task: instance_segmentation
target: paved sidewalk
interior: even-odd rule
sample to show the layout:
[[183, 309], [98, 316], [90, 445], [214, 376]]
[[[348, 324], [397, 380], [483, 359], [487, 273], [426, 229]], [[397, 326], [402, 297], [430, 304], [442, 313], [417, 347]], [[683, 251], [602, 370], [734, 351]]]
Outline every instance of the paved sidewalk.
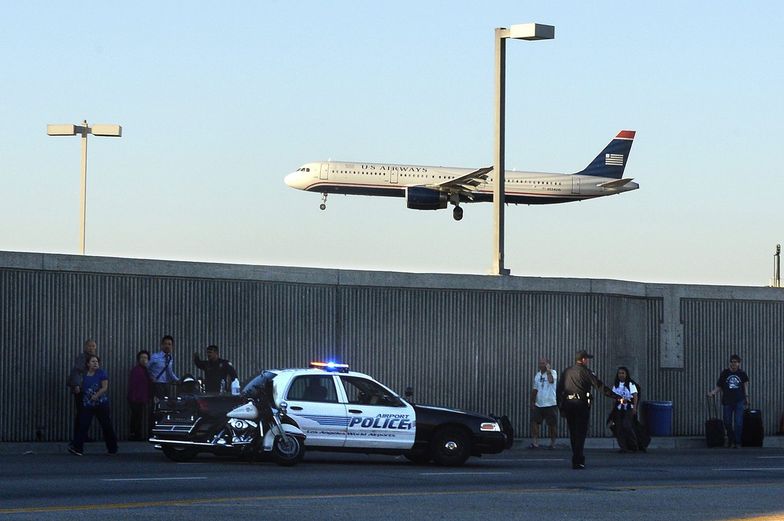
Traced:
[[[703, 449], [707, 448], [705, 437], [652, 437], [649, 449], [673, 450], [692, 449]], [[585, 446], [588, 449], [618, 449], [619, 447], [615, 439], [611, 437], [603, 438], [587, 438]], [[763, 448], [784, 448], [784, 436], [778, 435], [773, 435], [764, 437]], [[513, 450], [522, 449], [526, 449], [531, 442], [529, 438], [516, 439]], [[568, 449], [570, 445], [568, 438], [557, 438], [556, 447]], [[549, 438], [539, 439], [540, 446], [549, 444]], [[539, 448], [538, 450], [546, 451], [546, 449]]]
[[[45, 454], [67, 454], [68, 442], [0, 442], [0, 455]], [[648, 450], [668, 450], [701, 449], [707, 448], [704, 437], [653, 437]], [[119, 453], [151, 453], [156, 451], [149, 442], [119, 442]], [[606, 438], [587, 438], [586, 443], [586, 449], [618, 449], [614, 438]], [[764, 439], [763, 448], [784, 448], [784, 436], [772, 435]], [[85, 454], [101, 454], [107, 451], [103, 442], [85, 443]], [[511, 451], [525, 451], [530, 443], [530, 438], [516, 439]], [[570, 445], [568, 438], [557, 438], [556, 450], [568, 450]], [[543, 448], [535, 449], [544, 453], [550, 452]], [[549, 438], [539, 442], [549, 443]]]

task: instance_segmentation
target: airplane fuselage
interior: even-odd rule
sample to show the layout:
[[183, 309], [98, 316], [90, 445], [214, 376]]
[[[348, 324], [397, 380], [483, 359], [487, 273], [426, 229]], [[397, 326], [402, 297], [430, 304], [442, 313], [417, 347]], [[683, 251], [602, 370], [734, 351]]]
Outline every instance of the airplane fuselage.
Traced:
[[[406, 197], [406, 187], [440, 184], [475, 171], [469, 168], [444, 167], [380, 163], [368, 163], [333, 161], [307, 163], [285, 178], [286, 185], [309, 192], [339, 194], [400, 197]], [[534, 172], [505, 171], [505, 199], [507, 203], [520, 204], [551, 204], [582, 200], [625, 192], [639, 188], [638, 183], [630, 182], [618, 187], [602, 187], [601, 185], [615, 180], [611, 178], [574, 174], [561, 174]], [[477, 185], [472, 193], [473, 201], [461, 197], [461, 202], [486, 202], [493, 200], [493, 177], [491, 173], [488, 178]]]
[[[285, 183], [291, 187], [306, 191], [322, 193], [321, 209], [325, 210], [327, 194], [343, 194], [377, 196], [405, 197], [407, 208], [421, 210], [435, 210], [447, 208], [449, 204], [454, 206], [453, 217], [460, 221], [464, 215], [460, 203], [493, 201], [494, 186], [493, 167], [485, 167], [474, 169], [450, 167], [361, 162], [323, 161], [307, 163], [285, 177]], [[589, 199], [631, 191], [639, 188], [638, 184], [623, 176], [635, 133], [629, 130], [621, 130], [584, 170], [571, 174], [505, 171], [503, 191], [505, 202], [516, 204], [554, 204]]]

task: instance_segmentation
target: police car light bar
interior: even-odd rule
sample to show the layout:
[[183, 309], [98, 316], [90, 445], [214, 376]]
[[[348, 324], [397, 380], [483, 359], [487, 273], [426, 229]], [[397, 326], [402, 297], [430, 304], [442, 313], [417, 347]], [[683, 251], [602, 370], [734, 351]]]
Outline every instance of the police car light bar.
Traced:
[[349, 372], [349, 365], [332, 362], [310, 362], [310, 367], [324, 370], [330, 372], [338, 372], [345, 373]]

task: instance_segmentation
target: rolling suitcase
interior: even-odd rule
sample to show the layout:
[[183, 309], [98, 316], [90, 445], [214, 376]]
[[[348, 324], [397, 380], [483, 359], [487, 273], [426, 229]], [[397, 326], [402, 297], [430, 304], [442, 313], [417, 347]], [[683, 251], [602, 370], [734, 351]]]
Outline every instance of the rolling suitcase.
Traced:
[[718, 416], [715, 396], [714, 398], [707, 397], [708, 413], [709, 418], [705, 423], [706, 441], [708, 447], [723, 447], [725, 442], [725, 431], [723, 422]]
[[764, 431], [760, 409], [748, 409], [744, 411], [743, 419], [742, 444], [745, 447], [763, 447]]
[[645, 452], [651, 441], [651, 437], [646, 426], [644, 425], [635, 417], [633, 421], [633, 425], [635, 433], [637, 440], [638, 450]]

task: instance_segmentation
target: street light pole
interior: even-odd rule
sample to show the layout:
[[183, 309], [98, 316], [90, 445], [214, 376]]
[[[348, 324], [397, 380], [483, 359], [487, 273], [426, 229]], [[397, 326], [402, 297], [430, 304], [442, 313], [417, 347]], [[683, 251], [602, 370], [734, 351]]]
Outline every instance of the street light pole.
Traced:
[[81, 255], [85, 255], [86, 229], [86, 211], [87, 189], [87, 137], [89, 128], [86, 120], [84, 120], [81, 129], [81, 175], [80, 198], [80, 251]]
[[505, 80], [506, 58], [505, 39], [540, 40], [554, 38], [555, 26], [529, 23], [513, 25], [509, 28], [495, 28], [495, 144], [493, 197], [494, 211], [494, 257], [493, 274], [500, 275], [509, 275], [511, 270], [504, 268], [504, 247], [505, 225], [504, 207], [505, 201]]
[[509, 30], [505, 28], [495, 28], [495, 35], [495, 142], [493, 199], [494, 209], [494, 259], [493, 274], [500, 275], [507, 275], [511, 272], [504, 267], [504, 254], [505, 220], [504, 210], [505, 198], [505, 82], [506, 56], [506, 40], [509, 36]]
[[120, 125], [108, 124], [97, 124], [90, 127], [85, 119], [82, 125], [60, 124], [51, 124], [47, 125], [47, 134], [51, 136], [73, 136], [77, 134], [81, 134], [81, 176], [80, 199], [80, 254], [85, 255], [86, 237], [86, 212], [87, 190], [87, 137], [89, 133], [98, 136], [117, 137], [121, 137], [122, 133], [122, 129]]

